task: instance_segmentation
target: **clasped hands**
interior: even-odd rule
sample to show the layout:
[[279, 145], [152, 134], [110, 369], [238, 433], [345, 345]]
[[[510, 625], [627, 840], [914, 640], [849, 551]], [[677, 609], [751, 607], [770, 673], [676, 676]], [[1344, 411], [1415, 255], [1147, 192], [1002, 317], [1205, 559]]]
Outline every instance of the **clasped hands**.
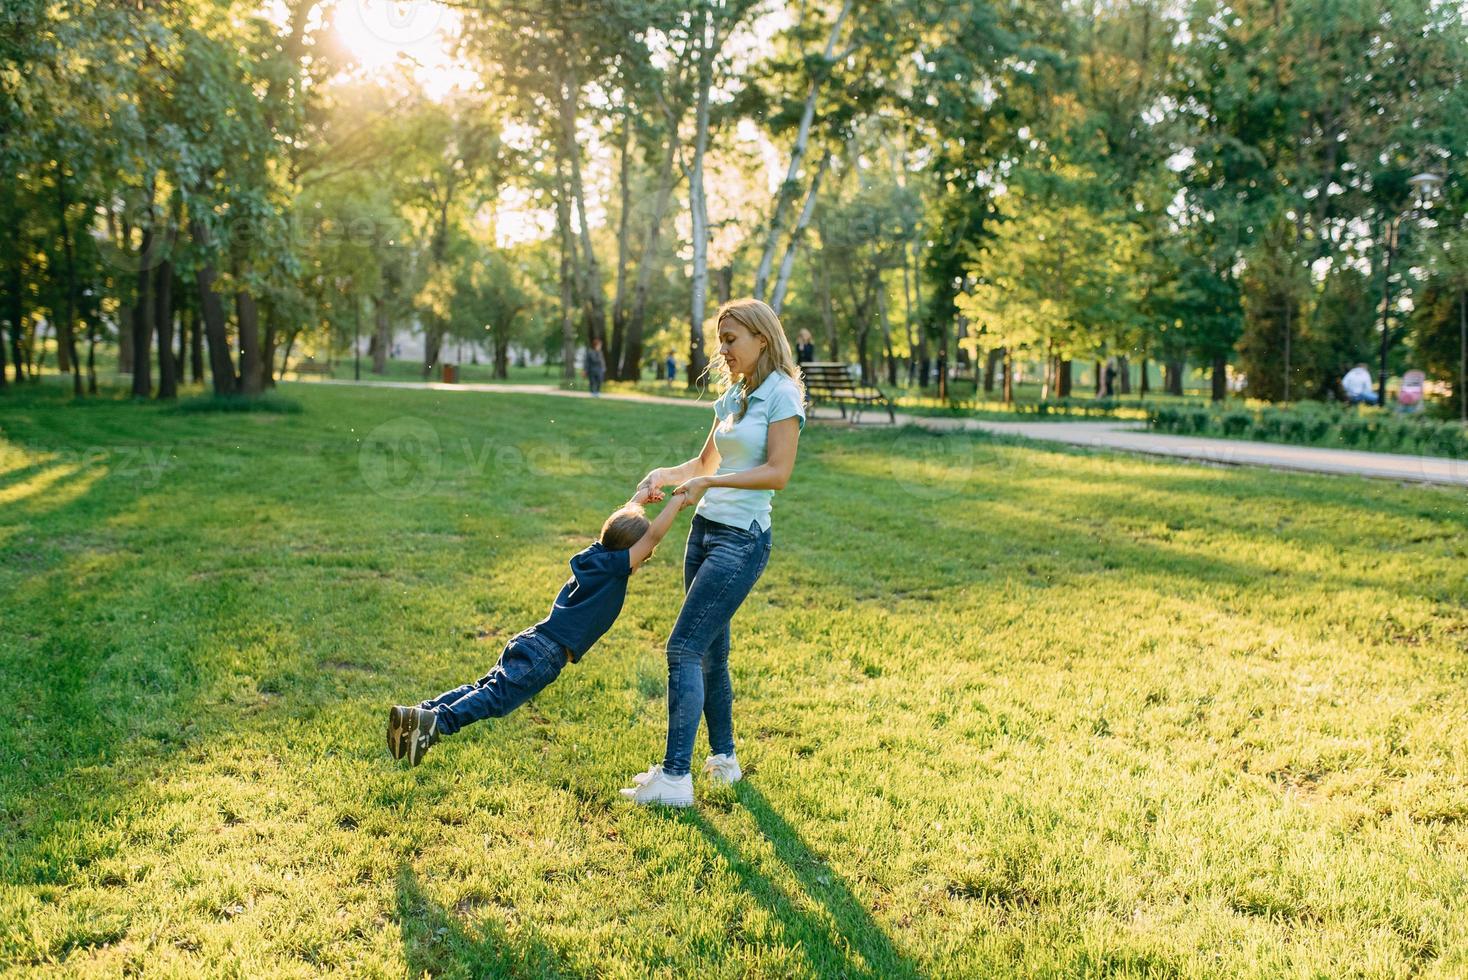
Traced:
[[[665, 498], [661, 487], [669, 482], [665, 478], [662, 470], [655, 469], [647, 474], [638, 485], [632, 499], [633, 503], [642, 504], [650, 502], [660, 502]], [[679, 485], [671, 492], [675, 497], [682, 495], [681, 506], [697, 505], [710, 483], [709, 477], [699, 476], [688, 479]]]

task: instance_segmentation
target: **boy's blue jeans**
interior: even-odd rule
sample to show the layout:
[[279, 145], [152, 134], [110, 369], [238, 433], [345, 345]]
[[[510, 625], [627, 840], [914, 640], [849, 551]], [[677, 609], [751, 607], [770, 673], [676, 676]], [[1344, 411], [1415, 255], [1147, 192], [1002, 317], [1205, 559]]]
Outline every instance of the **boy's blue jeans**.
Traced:
[[520, 706], [555, 680], [568, 661], [566, 648], [532, 627], [512, 638], [506, 645], [494, 667], [476, 683], [464, 685], [421, 703], [419, 707], [434, 710], [438, 719], [438, 732], [446, 735], [453, 734], [466, 725], [491, 717], [502, 717]]
[[730, 649], [730, 621], [766, 567], [772, 547], [771, 533], [752, 521], [748, 530], [708, 520], [695, 513], [686, 546], [684, 571], [685, 600], [667, 645], [669, 688], [668, 711], [669, 726], [663, 771], [672, 777], [688, 774], [701, 713], [707, 722], [710, 746], [715, 755], [734, 752], [732, 713], [733, 694], [728, 665]]

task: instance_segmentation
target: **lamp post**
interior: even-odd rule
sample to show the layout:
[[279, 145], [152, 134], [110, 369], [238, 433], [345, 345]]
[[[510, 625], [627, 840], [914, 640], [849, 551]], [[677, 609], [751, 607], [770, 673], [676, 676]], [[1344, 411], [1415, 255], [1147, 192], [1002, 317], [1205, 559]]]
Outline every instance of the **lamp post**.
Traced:
[[1420, 172], [1407, 180], [1413, 191], [1413, 204], [1397, 213], [1387, 223], [1385, 238], [1386, 255], [1383, 272], [1382, 329], [1379, 357], [1378, 388], [1379, 404], [1386, 406], [1387, 394], [1388, 360], [1391, 344], [1390, 301], [1390, 279], [1392, 262], [1397, 248], [1400, 225], [1403, 218], [1413, 214], [1418, 214], [1443, 181], [1441, 176], [1428, 172]]

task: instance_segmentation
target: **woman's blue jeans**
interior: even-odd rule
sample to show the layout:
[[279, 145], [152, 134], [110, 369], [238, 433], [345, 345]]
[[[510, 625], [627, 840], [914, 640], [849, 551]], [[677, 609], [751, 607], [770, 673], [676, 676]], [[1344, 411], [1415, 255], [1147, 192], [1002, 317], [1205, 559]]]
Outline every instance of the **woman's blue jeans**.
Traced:
[[663, 772], [676, 777], [689, 773], [700, 714], [707, 720], [709, 743], [714, 754], [728, 754], [734, 751], [732, 712], [733, 695], [728, 665], [731, 619], [765, 569], [772, 546], [770, 530], [762, 530], [754, 520], [746, 530], [708, 520], [695, 513], [687, 542], [684, 564], [685, 600], [666, 647], [668, 666], [668, 733]]

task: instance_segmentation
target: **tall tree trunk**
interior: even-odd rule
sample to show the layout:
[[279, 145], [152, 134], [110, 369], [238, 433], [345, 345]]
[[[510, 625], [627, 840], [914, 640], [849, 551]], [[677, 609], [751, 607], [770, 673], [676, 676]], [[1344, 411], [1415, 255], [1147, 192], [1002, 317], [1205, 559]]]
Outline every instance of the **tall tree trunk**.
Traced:
[[155, 234], [153, 227], [144, 227], [141, 246], [141, 268], [137, 275], [138, 296], [133, 318], [133, 373], [131, 394], [135, 397], [146, 398], [151, 397], [151, 338], [155, 325], [155, 290], [154, 273], [149, 260]]
[[707, 204], [704, 185], [704, 161], [709, 138], [710, 116], [710, 92], [713, 82], [713, 28], [711, 7], [703, 5], [699, 49], [693, 162], [689, 171], [689, 198], [692, 228], [693, 262], [689, 331], [688, 386], [694, 388], [695, 380], [705, 371], [704, 334], [708, 278], [707, 254], [709, 238]]
[[[7, 324], [15, 380], [18, 384], [22, 380], [23, 363], [20, 350], [20, 337], [24, 315], [22, 252], [19, 248], [12, 247], [5, 250], [8, 258], [5, 280], [5, 306], [3, 314]], [[8, 176], [0, 182], [4, 189], [4, 207], [0, 214], [9, 226], [14, 227], [18, 224], [17, 181]], [[6, 384], [5, 371], [7, 363], [5, 353], [6, 336], [0, 334], [0, 388]]]
[[246, 289], [236, 293], [237, 322], [240, 351], [240, 393], [248, 396], [259, 395], [263, 389], [263, 382], [258, 309], [257, 302], [252, 294]]
[[1094, 363], [1094, 391], [1095, 397], [1109, 396], [1110, 392], [1106, 390], [1105, 379], [1105, 362], [1097, 359]]
[[988, 353], [984, 369], [983, 388], [986, 395], [992, 395], [994, 388], [996, 370], [1003, 361], [1007, 354], [1006, 348], [993, 348]]
[[186, 301], [186, 292], [180, 289], [177, 306], [179, 310], [179, 324], [177, 348], [174, 358], [174, 363], [177, 374], [177, 383], [182, 384], [187, 382], [186, 368], [188, 363], [188, 341], [191, 331], [191, 323], [193, 311]]
[[909, 386], [913, 383], [919, 356], [919, 347], [922, 342], [914, 337], [913, 320], [913, 306], [912, 285], [910, 280], [909, 257], [910, 242], [904, 241], [902, 245], [903, 254], [902, 259], [904, 302], [904, 327], [908, 350], [908, 365], [907, 378]]
[[1140, 359], [1139, 372], [1139, 381], [1138, 390], [1139, 398], [1144, 398], [1150, 393], [1149, 368], [1149, 360], [1145, 355]]
[[432, 313], [425, 322], [424, 378], [431, 378], [433, 367], [440, 362], [445, 331], [438, 315]]
[[820, 309], [826, 337], [827, 359], [831, 363], [838, 361], [838, 338], [833, 303], [830, 286], [830, 275], [823, 250], [818, 256], [814, 264], [819, 292]]
[[1010, 348], [1003, 348], [1003, 379], [1002, 394], [1003, 402], [1007, 405], [1013, 405], [1013, 357]]
[[1164, 362], [1164, 374], [1165, 390], [1168, 395], [1181, 396], [1183, 392], [1183, 384], [1184, 360], [1180, 358], [1170, 358]]
[[263, 386], [272, 389], [276, 387], [275, 358], [279, 335], [278, 324], [279, 320], [274, 303], [267, 301], [264, 320], [265, 328], [262, 349], [262, 376]]
[[1124, 356], [1118, 357], [1118, 378], [1119, 390], [1118, 394], [1123, 395], [1128, 395], [1132, 393], [1132, 388], [1129, 359]]
[[564, 150], [557, 141], [555, 209], [560, 250], [560, 295], [562, 319], [562, 376], [565, 381], [574, 382], [577, 370], [575, 362], [576, 347], [575, 306], [579, 290], [578, 281], [576, 247], [570, 216], [569, 186], [565, 176]]
[[945, 322], [941, 324], [939, 340], [940, 344], [937, 354], [938, 374], [937, 382], [938, 392], [938, 398], [942, 401], [947, 401], [949, 397], [948, 356], [949, 342], [949, 324]]
[[[614, 362], [619, 380], [629, 380], [639, 366], [644, 344], [646, 310], [655, 267], [659, 240], [675, 181], [675, 168], [677, 145], [675, 134], [666, 141], [659, 179], [658, 189], [638, 262], [637, 276], [633, 291], [631, 312], [627, 323], [623, 355], [620, 363]], [[670, 119], [670, 127], [676, 132], [676, 120]]]
[[630, 214], [631, 210], [630, 163], [630, 141], [631, 125], [630, 112], [623, 116], [619, 146], [620, 211], [618, 220], [617, 261], [610, 339], [606, 347], [608, 373], [612, 379], [629, 380], [623, 377], [623, 348], [628, 319], [627, 294], [628, 266], [630, 259]]
[[1377, 392], [1379, 405], [1387, 406], [1387, 391], [1389, 356], [1393, 341], [1391, 322], [1391, 275], [1399, 223], [1394, 218], [1386, 227], [1386, 250], [1382, 279], [1382, 327], [1379, 353], [1378, 380]]
[[68, 212], [70, 204], [64, 165], [59, 159], [56, 164], [57, 179], [58, 226], [61, 233], [63, 256], [63, 298], [62, 311], [57, 328], [58, 352], [58, 368], [64, 373], [69, 371], [72, 375], [74, 396], [83, 395], [81, 368], [76, 350], [75, 331], [78, 294], [75, 255]]
[[240, 381], [235, 372], [233, 356], [229, 344], [227, 322], [222, 299], [214, 287], [217, 277], [212, 258], [210, 230], [198, 219], [191, 222], [191, 236], [202, 257], [196, 267], [196, 280], [200, 295], [200, 313], [209, 350], [210, 366], [215, 396], [238, 394]]
[[129, 302], [129, 304], [117, 306], [117, 374], [132, 374], [132, 332], [134, 332], [134, 319], [138, 314], [138, 302]]
[[174, 315], [172, 299], [173, 265], [171, 259], [164, 259], [155, 270], [155, 326], [157, 334], [159, 370], [159, 386], [156, 398], [166, 400], [177, 399], [177, 374], [173, 356], [172, 336]]
[[[133, 368], [133, 307], [131, 303], [119, 308], [118, 315], [118, 364], [117, 369], [120, 374], [131, 375]], [[132, 227], [125, 217], [120, 218], [110, 207], [107, 212], [107, 221], [108, 233], [119, 255], [127, 255], [131, 248]]]
[[281, 368], [280, 373], [282, 377], [288, 372], [288, 367], [293, 348], [294, 343], [300, 332], [299, 328], [288, 333], [281, 359]]
[[495, 338], [494, 362], [494, 377], [501, 379], [507, 379], [508, 375], [509, 333], [509, 325]]
[[1227, 360], [1226, 355], [1218, 354], [1212, 359], [1211, 384], [1211, 400], [1215, 402], [1223, 402], [1227, 396], [1227, 385], [1226, 376]]
[[576, 132], [576, 123], [578, 114], [579, 84], [573, 71], [569, 71], [562, 82], [560, 107], [561, 113], [562, 138], [569, 167], [570, 189], [577, 216], [581, 258], [582, 297], [586, 329], [586, 341], [589, 346], [592, 339], [605, 338], [606, 330], [605, 298], [600, 269], [596, 256], [589, 228], [588, 208], [581, 174], [579, 145]]
[[203, 346], [203, 327], [202, 316], [196, 305], [190, 303], [189, 355], [190, 373], [191, 382], [197, 384], [202, 383], [204, 379]]
[[[764, 300], [786, 213], [797, 192], [799, 171], [807, 149], [811, 127], [814, 120], [816, 102], [824, 76], [812, 77], [809, 84], [785, 179], [778, 191], [756, 275], [753, 294], [754, 298]], [[823, 54], [824, 62], [830, 63], [845, 20], [851, 9], [851, 0], [845, 0], [828, 36]]]
[[1058, 366], [1058, 396], [1062, 398], [1071, 397], [1073, 384], [1073, 365], [1071, 359], [1060, 359]]
[[88, 392], [93, 395], [98, 394], [98, 382], [96, 370], [96, 349], [98, 341], [98, 317], [94, 315], [88, 318], [88, 351], [87, 360]]
[[801, 212], [791, 233], [781, 264], [779, 273], [770, 304], [773, 310], [777, 313], [781, 311], [791, 275], [793, 271], [794, 259], [805, 230], [809, 223], [814, 210], [822, 178], [828, 168], [832, 153], [828, 150], [824, 153], [811, 182]]
[[38, 383], [46, 354], [45, 350], [43, 329], [47, 324], [43, 321], [33, 320], [24, 342], [27, 361], [27, 376], [32, 383]]
[[382, 375], [386, 373], [391, 343], [391, 332], [387, 299], [383, 296], [374, 297], [374, 317], [375, 326], [372, 373]]
[[893, 350], [890, 325], [886, 299], [886, 291], [880, 281], [880, 272], [877, 272], [877, 300], [879, 321], [881, 328], [887, 366], [888, 386], [895, 388], [897, 381], [897, 364]]

